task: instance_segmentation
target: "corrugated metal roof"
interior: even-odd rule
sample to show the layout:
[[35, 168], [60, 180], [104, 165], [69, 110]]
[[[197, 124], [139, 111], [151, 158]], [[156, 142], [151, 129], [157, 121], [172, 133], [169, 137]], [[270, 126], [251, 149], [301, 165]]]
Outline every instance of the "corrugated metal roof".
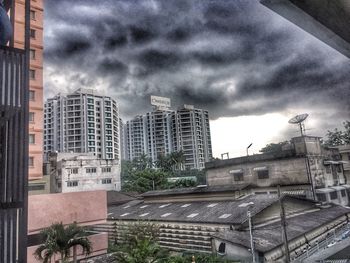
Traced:
[[[109, 207], [109, 219], [138, 220], [142, 213], [144, 220], [163, 221], [188, 222], [195, 223], [235, 224], [240, 224], [246, 221], [248, 206], [244, 207], [240, 207], [241, 204], [253, 202], [254, 204], [251, 208], [252, 215], [256, 214], [277, 201], [278, 199], [277, 195], [250, 195], [241, 199], [222, 201], [198, 201], [189, 203], [189, 201], [169, 203], [148, 203], [146, 208], [144, 203], [131, 202], [117, 207]], [[224, 214], [230, 214], [230, 216], [218, 218]], [[193, 214], [199, 214], [192, 218], [187, 216]], [[166, 217], [161, 216], [168, 213], [172, 213]], [[125, 213], [130, 213], [126, 215]], [[150, 213], [146, 215], [145, 213]]]
[[[333, 206], [333, 207], [322, 209], [318, 211], [306, 213], [301, 215], [292, 217], [287, 219], [287, 232], [288, 240], [291, 240], [305, 234], [310, 231], [334, 220], [345, 214], [350, 213], [350, 209], [339, 206]], [[253, 236], [255, 247], [258, 251], [265, 252], [269, 251], [282, 244], [281, 224], [279, 221], [271, 224], [256, 228], [253, 232]], [[239, 231], [233, 230], [215, 234], [214, 237], [228, 241], [232, 243], [247, 247], [250, 247], [250, 240], [249, 231]]]

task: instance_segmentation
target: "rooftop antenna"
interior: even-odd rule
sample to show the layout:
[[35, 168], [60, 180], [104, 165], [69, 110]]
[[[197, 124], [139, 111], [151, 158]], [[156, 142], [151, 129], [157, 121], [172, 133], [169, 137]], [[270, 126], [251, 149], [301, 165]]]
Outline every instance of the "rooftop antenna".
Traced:
[[304, 122], [309, 115], [306, 113], [298, 115], [297, 115], [289, 120], [288, 123], [293, 124], [298, 124], [300, 129], [301, 136], [304, 136], [305, 132], [305, 126], [303, 122]]

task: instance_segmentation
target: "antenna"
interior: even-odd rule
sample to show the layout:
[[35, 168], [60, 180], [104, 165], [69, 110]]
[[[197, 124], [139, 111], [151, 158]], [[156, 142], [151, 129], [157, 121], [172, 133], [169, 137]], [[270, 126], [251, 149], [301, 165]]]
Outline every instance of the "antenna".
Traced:
[[301, 136], [304, 136], [305, 130], [305, 126], [303, 122], [304, 122], [309, 115], [306, 113], [298, 115], [297, 115], [289, 120], [288, 123], [293, 124], [298, 124], [300, 129]]

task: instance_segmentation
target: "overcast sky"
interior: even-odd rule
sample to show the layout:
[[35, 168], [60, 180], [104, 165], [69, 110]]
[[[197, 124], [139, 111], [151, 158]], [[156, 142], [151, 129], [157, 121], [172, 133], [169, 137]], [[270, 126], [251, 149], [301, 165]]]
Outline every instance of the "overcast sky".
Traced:
[[323, 136], [327, 130], [338, 126], [350, 116], [350, 86], [349, 82], [350, 60], [260, 4], [256, 0], [79, 0], [45, 0], [45, 59], [44, 85], [46, 98], [61, 92], [73, 91], [78, 88], [95, 88], [113, 97], [118, 101], [122, 118], [126, 120], [150, 110], [149, 95], [170, 97], [174, 108], [184, 104], [191, 104], [209, 111], [210, 116], [214, 157], [228, 151], [231, 157], [245, 154], [245, 147], [253, 142], [251, 152], [257, 153], [266, 143], [286, 140], [298, 134], [297, 129], [288, 123], [288, 119], [297, 114], [306, 112], [310, 114], [306, 123], [309, 134]]

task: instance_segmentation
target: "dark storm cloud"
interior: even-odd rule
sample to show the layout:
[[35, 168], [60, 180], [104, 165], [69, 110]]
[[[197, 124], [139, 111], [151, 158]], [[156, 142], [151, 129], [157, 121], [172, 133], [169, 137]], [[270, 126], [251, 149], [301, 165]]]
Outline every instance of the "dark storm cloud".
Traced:
[[[126, 119], [149, 110], [149, 95], [169, 96], [175, 106], [185, 103], [208, 109], [213, 119], [223, 116], [253, 115], [283, 111], [292, 107], [301, 108], [321, 108], [324, 104], [339, 110], [339, 118], [343, 118], [350, 109], [348, 102], [350, 98], [348, 75], [350, 71], [349, 60], [264, 7], [254, 0], [217, 1], [205, 0], [138, 0], [132, 1], [94, 0], [59, 1], [47, 0], [45, 16], [45, 39], [46, 49], [45, 54], [47, 70], [46, 86], [50, 88], [49, 94], [62, 88], [61, 82], [55, 82], [55, 78], [66, 78], [67, 90], [81, 86], [94, 85], [114, 95], [120, 104], [121, 112]], [[75, 80], [75, 84], [68, 83]]]

